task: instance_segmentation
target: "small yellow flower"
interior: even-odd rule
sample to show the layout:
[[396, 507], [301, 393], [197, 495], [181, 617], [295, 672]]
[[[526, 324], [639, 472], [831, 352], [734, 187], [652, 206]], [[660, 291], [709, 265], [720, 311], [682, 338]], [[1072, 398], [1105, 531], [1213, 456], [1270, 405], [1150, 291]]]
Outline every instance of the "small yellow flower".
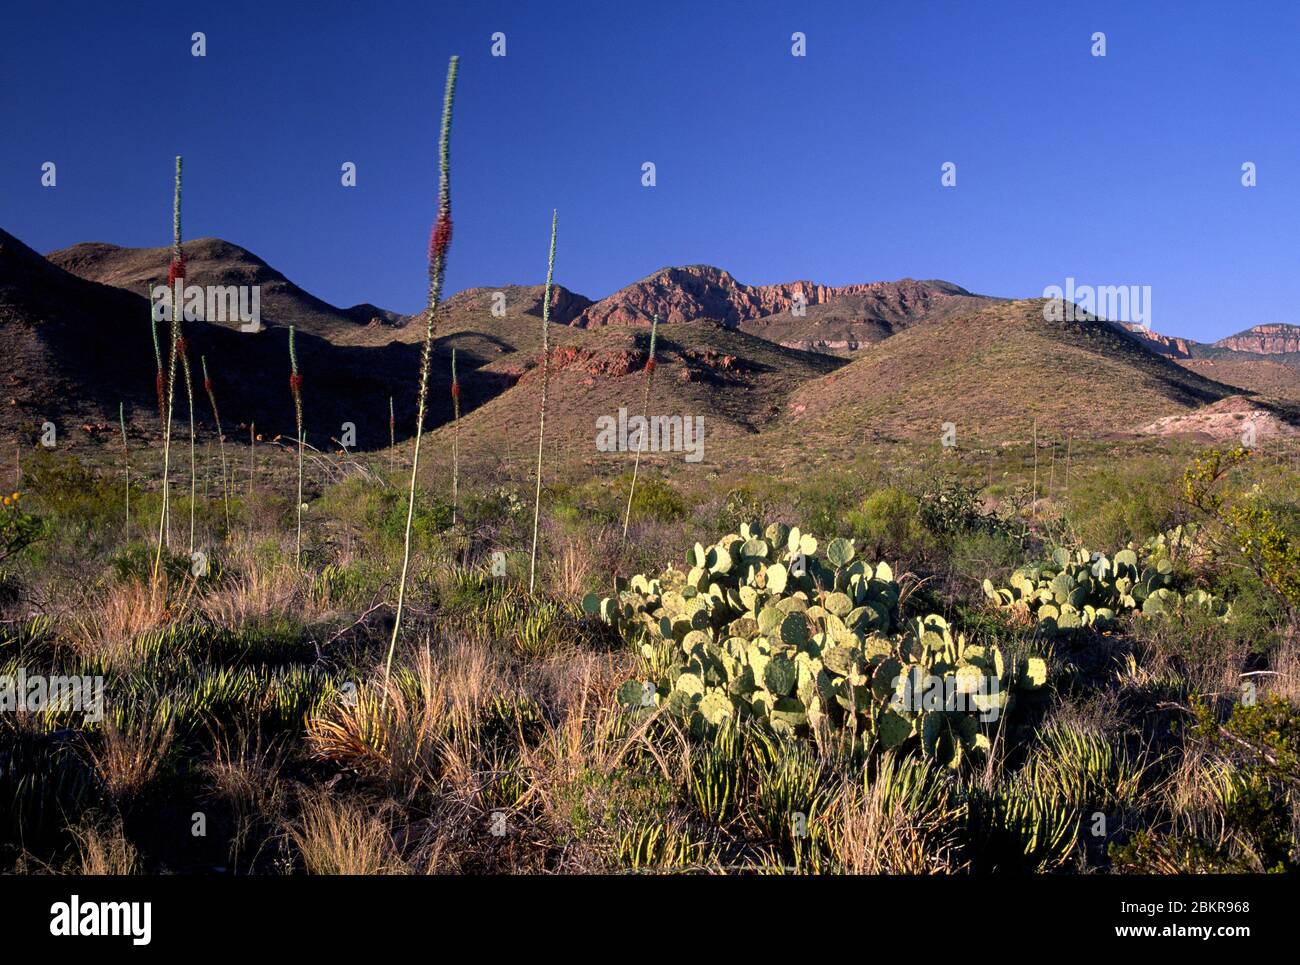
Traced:
[[16, 502], [19, 500], [21, 493], [16, 491], [12, 495], [12, 500]]
[[5, 506], [10, 506], [12, 503], [12, 498], [8, 496], [4, 496], [3, 502]]

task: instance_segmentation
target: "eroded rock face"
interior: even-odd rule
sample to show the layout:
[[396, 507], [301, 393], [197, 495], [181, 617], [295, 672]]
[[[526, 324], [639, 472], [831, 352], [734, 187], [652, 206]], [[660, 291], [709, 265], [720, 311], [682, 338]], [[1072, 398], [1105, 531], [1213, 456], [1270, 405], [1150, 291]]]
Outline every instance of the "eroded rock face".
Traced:
[[1280, 323], [1258, 325], [1238, 334], [1222, 339], [1214, 344], [1218, 347], [1259, 354], [1276, 354], [1292, 352], [1300, 352], [1300, 326]]
[[752, 286], [741, 283], [723, 269], [705, 265], [666, 268], [586, 308], [572, 322], [579, 327], [610, 325], [648, 325], [656, 312], [663, 323], [671, 323], [703, 318], [717, 319], [728, 325], [791, 311], [800, 296], [807, 307], [865, 295], [897, 306], [903, 311], [928, 304], [930, 300], [950, 294], [968, 294], [958, 287], [910, 280], [830, 287], [809, 281], [797, 281], [784, 284]]
[[1159, 354], [1175, 358], [1190, 358], [1192, 353], [1189, 345], [1186, 339], [1163, 335], [1140, 324], [1125, 322], [1118, 322], [1117, 324], [1132, 335], [1141, 338], [1147, 343], [1147, 347]]

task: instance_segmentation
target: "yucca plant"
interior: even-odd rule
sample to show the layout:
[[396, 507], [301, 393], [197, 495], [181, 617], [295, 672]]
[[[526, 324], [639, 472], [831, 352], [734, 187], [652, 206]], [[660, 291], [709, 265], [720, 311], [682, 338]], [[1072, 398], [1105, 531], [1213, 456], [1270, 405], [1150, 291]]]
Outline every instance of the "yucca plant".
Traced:
[[539, 412], [539, 434], [533, 532], [530, 565], [529, 594], [534, 592], [539, 528], [540, 500], [542, 483], [544, 433], [549, 371], [549, 317], [556, 245], [557, 223], [557, 212], [553, 210], [553, 216], [546, 282], [544, 292], [542, 327], [542, 382]]
[[658, 317], [657, 313], [653, 315], [647, 363], [645, 368], [646, 374], [642, 413], [642, 436], [634, 458], [634, 466], [620, 544], [620, 554], [627, 537], [641, 454], [648, 447], [649, 435], [648, 409], [655, 368], [655, 352]]
[[174, 408], [176, 364], [181, 338], [181, 306], [185, 268], [181, 242], [181, 210], [182, 158], [178, 154], [176, 158], [173, 215], [173, 252], [168, 271], [168, 284], [172, 291], [170, 314], [170, 345], [166, 392], [166, 407], [164, 423], [163, 471], [161, 485], [162, 495], [158, 537], [152, 578], [157, 579], [160, 567], [165, 534], [168, 528], [170, 459], [172, 420]]
[[408, 512], [405, 525], [403, 558], [394, 623], [385, 667], [384, 706], [386, 711], [391, 666], [401, 623], [410, 558], [411, 540], [421, 439], [425, 414], [436, 310], [440, 301], [452, 231], [450, 192], [450, 137], [456, 78], [458, 70], [458, 56], [450, 59], [446, 80], [440, 135], [440, 169], [438, 211], [429, 246], [429, 285], [425, 332], [419, 376], [416, 429], [411, 476], [408, 492]]
[[297, 566], [301, 567], [301, 551], [303, 492], [303, 455], [305, 440], [301, 395], [302, 377], [299, 371], [296, 347], [294, 326], [289, 326], [288, 342], [291, 368], [289, 384], [294, 404], [298, 440], [297, 457], [297, 518], [295, 560]]
[[453, 403], [453, 451], [452, 494], [452, 526], [455, 527], [457, 520], [458, 498], [458, 467], [459, 403], [459, 387], [456, 364], [456, 351], [453, 347], [451, 355], [451, 395]]
[[224, 446], [224, 437], [212, 380], [210, 377], [206, 363], [206, 356], [201, 356], [201, 364], [205, 390], [210, 401], [218, 436], [222, 478], [222, 488], [227, 531], [230, 527], [230, 514], [229, 493], [226, 456]]
[[121, 430], [125, 468], [125, 511], [124, 534], [129, 540], [130, 514], [130, 504], [129, 500], [130, 494], [130, 456], [124, 414], [124, 403], [119, 402], [119, 422]]

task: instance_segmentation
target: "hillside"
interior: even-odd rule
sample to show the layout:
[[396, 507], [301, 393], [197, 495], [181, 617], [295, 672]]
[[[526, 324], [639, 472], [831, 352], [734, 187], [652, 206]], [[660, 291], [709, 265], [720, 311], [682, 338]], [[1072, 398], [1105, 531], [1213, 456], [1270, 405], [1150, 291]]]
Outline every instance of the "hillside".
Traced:
[[[704, 465], [717, 465], [716, 446], [749, 442], [780, 414], [790, 394], [809, 381], [832, 372], [844, 363], [826, 356], [787, 349], [708, 319], [660, 327], [654, 385], [649, 405], [650, 415], [704, 417], [705, 436]], [[638, 328], [623, 327], [587, 331], [575, 330], [552, 351], [547, 406], [547, 459], [620, 471], [631, 466], [627, 453], [602, 453], [596, 450], [597, 418], [616, 415], [622, 406], [633, 416], [641, 413], [649, 332]], [[516, 479], [527, 477], [535, 460], [541, 387], [539, 358], [514, 356], [487, 365], [469, 378], [506, 378], [515, 384], [461, 421], [460, 446], [467, 457], [485, 460]], [[452, 428], [444, 425], [433, 434], [434, 449], [450, 452]], [[684, 463], [684, 454], [646, 456], [650, 462]]]
[[[263, 260], [242, 247], [217, 238], [203, 238], [183, 243], [188, 284], [259, 286], [261, 321], [268, 327], [296, 326], [299, 330], [339, 343], [374, 341], [375, 329], [392, 336], [392, 329], [401, 322], [401, 316], [365, 303], [347, 308], [335, 307], [300, 288]], [[49, 253], [48, 260], [78, 277], [144, 294], [148, 285], [165, 281], [171, 256], [171, 248], [129, 248], [98, 242], [86, 242]], [[238, 321], [223, 323], [237, 330]]]
[[976, 439], [995, 444], [1007, 439], [1028, 439], [1035, 418], [1041, 431], [1101, 436], [1126, 433], [1159, 417], [1183, 413], [1234, 394], [1234, 389], [1185, 369], [1108, 324], [1094, 320], [1057, 322], [1044, 320], [1044, 300], [1003, 302], [962, 318], [918, 324], [876, 344], [854, 362], [801, 388], [792, 397], [775, 434], [789, 447], [840, 448], [861, 440], [916, 437], [938, 441], [945, 421], [956, 424], [959, 444]]

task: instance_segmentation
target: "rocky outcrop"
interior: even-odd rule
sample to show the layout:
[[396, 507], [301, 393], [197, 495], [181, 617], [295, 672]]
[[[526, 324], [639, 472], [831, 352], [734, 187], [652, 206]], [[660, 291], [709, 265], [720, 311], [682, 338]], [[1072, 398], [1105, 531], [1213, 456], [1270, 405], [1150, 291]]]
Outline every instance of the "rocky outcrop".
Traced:
[[1217, 347], [1258, 354], [1275, 354], [1300, 352], [1300, 326], [1288, 324], [1277, 323], [1258, 325], [1232, 336], [1220, 340], [1213, 344]]
[[1163, 335], [1138, 323], [1121, 322], [1116, 323], [1131, 335], [1143, 339], [1147, 348], [1159, 354], [1174, 358], [1192, 358], [1191, 343], [1187, 339]]
[[751, 286], [737, 281], [729, 272], [712, 266], [697, 265], [664, 269], [593, 304], [578, 315], [571, 324], [582, 328], [609, 325], [648, 325], [656, 313], [667, 324], [708, 317], [732, 326], [762, 317], [789, 314], [800, 301], [807, 307], [830, 304], [842, 300], [859, 300], [876, 303], [881, 313], [907, 315], [926, 310], [932, 301], [952, 295], [970, 296], [963, 288], [943, 282], [922, 282], [909, 279], [897, 282], [880, 282], [834, 287], [803, 280], [783, 284]]

